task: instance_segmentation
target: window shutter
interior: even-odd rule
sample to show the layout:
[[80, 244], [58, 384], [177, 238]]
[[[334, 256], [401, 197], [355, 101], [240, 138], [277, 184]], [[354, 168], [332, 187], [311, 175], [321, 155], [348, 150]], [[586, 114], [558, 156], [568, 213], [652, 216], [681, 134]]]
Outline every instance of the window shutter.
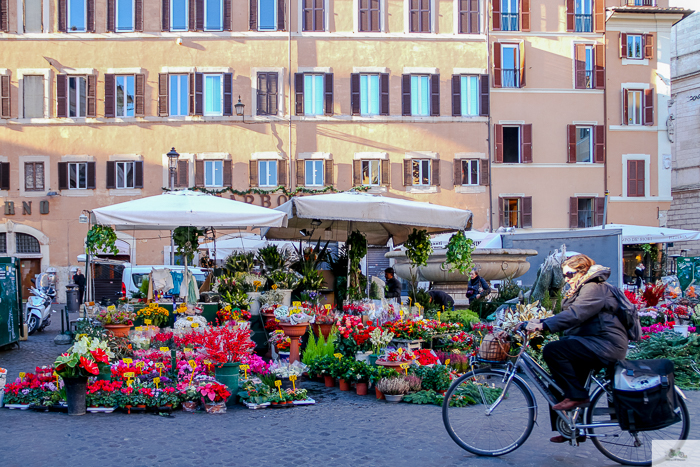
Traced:
[[9, 12], [8, 8], [9, 0], [0, 0], [0, 32], [9, 32]]
[[402, 116], [411, 116], [411, 74], [402, 74]]
[[506, 199], [504, 198], [500, 198], [500, 197], [497, 199], [498, 209], [499, 227], [504, 227], [505, 225], [505, 221], [504, 217], [505, 211], [505, 207]]
[[145, 74], [135, 74], [135, 116], [140, 117], [145, 117]]
[[362, 161], [360, 160], [353, 160], [353, 186], [358, 186], [362, 184]]
[[455, 159], [453, 163], [453, 172], [454, 183], [453, 181], [454, 186], [461, 186], [463, 178], [463, 161], [459, 159]]
[[380, 182], [382, 186], [390, 186], [390, 160], [386, 159], [382, 159], [380, 163], [381, 167], [381, 178]]
[[2, 162], [0, 165], [0, 190], [10, 190], [10, 163], [6, 162]]
[[452, 116], [461, 116], [461, 75], [452, 75], [452, 81], [451, 79], [452, 87]]
[[432, 13], [430, 7], [430, 0], [419, 0], [420, 4], [420, 21], [419, 32], [427, 33], [431, 32], [431, 17]]
[[430, 76], [431, 94], [431, 106], [430, 112], [431, 116], [440, 116], [440, 74], [434, 74]]
[[411, 159], [403, 159], [403, 186], [409, 186], [413, 185], [413, 166], [412, 168], [413, 162]]
[[168, 95], [169, 75], [166, 73], [160, 73], [158, 79], [158, 116], [164, 117], [169, 115], [168, 102]]
[[286, 31], [285, 22], [285, 14], [286, 10], [285, 5], [285, 0], [277, 0], [277, 19], [278, 23], [277, 27], [278, 31]]
[[647, 59], [652, 59], [653, 57], [654, 45], [654, 35], [652, 34], [646, 34], [643, 39], [644, 41], [644, 58]]
[[480, 34], [479, 21], [479, 0], [467, 0], [469, 7], [469, 28], [468, 32], [472, 34]]
[[532, 196], [521, 197], [521, 201], [522, 205], [521, 208], [521, 212], [522, 228], [532, 228]]
[[134, 188], [140, 189], [144, 186], [143, 182], [144, 178], [144, 161], [136, 161], [134, 164], [135, 171], [134, 174]]
[[223, 164], [223, 175], [222, 179], [224, 187], [231, 187], [232, 183], [232, 160], [224, 160], [222, 166]]
[[266, 73], [258, 73], [257, 77], [256, 104], [257, 115], [269, 115], [268, 106], [268, 87], [267, 85], [268, 77]]
[[480, 94], [479, 111], [479, 116], [488, 116], [490, 111], [490, 99], [489, 78], [487, 74], [479, 75]]
[[576, 125], [567, 125], [567, 142], [568, 148], [567, 155], [567, 163], [576, 163], [577, 161], [576, 147], [577, 137], [577, 130]]
[[195, 106], [195, 115], [203, 115], [203, 73], [195, 73]]
[[304, 115], [303, 95], [304, 95], [304, 73], [295, 73], [294, 77], [295, 87], [295, 115]]
[[586, 50], [586, 46], [583, 44], [575, 44], [575, 50], [574, 48], [575, 55], [574, 59], [575, 73], [575, 89], [586, 89], [586, 64], [585, 60]]
[[267, 73], [268, 104], [268, 115], [278, 115], [278, 73]]
[[305, 161], [303, 160], [297, 160], [296, 163], [296, 184], [298, 187], [303, 186], [305, 186]]
[[302, 0], [302, 6], [303, 22], [302, 31], [314, 31], [313, 24], [313, 0]]
[[324, 160], [324, 185], [327, 186], [332, 186], [333, 184], [333, 166], [334, 168], [333, 160]]
[[435, 159], [431, 160], [431, 185], [436, 186], [440, 186], [440, 159]]
[[519, 44], [519, 57], [520, 61], [519, 66], [519, 72], [520, 78], [519, 87], [523, 88], [526, 84], [525, 61], [525, 43], [524, 41]]
[[116, 189], [116, 162], [112, 161], [107, 161], [106, 166], [106, 189]]
[[627, 56], [627, 34], [625, 33], [620, 33], [619, 36], [619, 44], [620, 58], [626, 58]]
[[134, 28], [136, 32], [143, 32], [143, 0], [135, 0], [134, 19]]
[[595, 32], [600, 33], [605, 33], [605, 0], [593, 0], [594, 6], [594, 24]]
[[493, 88], [502, 88], [502, 70], [501, 57], [502, 49], [500, 43], [494, 43], [493, 56]]
[[204, 160], [195, 160], [195, 187], [201, 187], [205, 185], [204, 174]]
[[[500, 0], [492, 0], [491, 5], [492, 3], [492, 31], [501, 31], [501, 25]], [[568, 1], [574, 1], [570, 0]]]
[[188, 83], [189, 81], [189, 107], [188, 111], [189, 115], [195, 115], [195, 104], [196, 100], [195, 83], [195, 79], [196, 73], [190, 73]]
[[249, 0], [249, 29], [252, 31], [258, 31], [257, 20], [257, 16], [258, 0]]
[[521, 0], [521, 16], [520, 14], [521, 31], [526, 32], [530, 32], [530, 0]]
[[637, 173], [636, 174], [636, 191], [638, 197], [644, 197], [646, 193], [645, 192], [645, 160], [638, 160], [636, 166]]
[[189, 161], [185, 160], [177, 160], [177, 173], [175, 179], [175, 187], [189, 187]]
[[597, 44], [595, 47], [595, 89], [605, 89], [606, 79], [605, 69], [606, 65], [605, 58], [605, 44]]
[[489, 186], [489, 159], [482, 159], [479, 161], [480, 165], [480, 177], [479, 184], [482, 186]]
[[105, 84], [104, 117], [107, 118], [111, 118], [115, 117], [115, 74], [105, 74]]
[[233, 116], [233, 102], [232, 85], [233, 73], [224, 73], [223, 78], [224, 78], [223, 87], [223, 116]]
[[187, 0], [188, 4], [188, 31], [195, 31], [197, 24], [197, 13], [198, 7], [197, 3], [203, 0]]
[[286, 187], [288, 184], [288, 160], [278, 160], [277, 165], [277, 172], [278, 176], [277, 185]]
[[0, 75], [0, 118], [11, 118], [11, 84], [9, 75]]
[[67, 0], [58, 0], [58, 32], [67, 32]]
[[605, 213], [604, 208], [605, 210], [605, 197], [595, 197], [594, 200], [595, 207], [594, 222], [594, 226], [598, 226], [602, 225], [605, 221], [604, 217]]
[[385, 116], [391, 115], [390, 114], [389, 85], [389, 73], [381, 73], [380, 76], [380, 115]]
[[115, 24], [116, 4], [116, 0], [107, 0], [107, 24], [106, 28], [107, 32], [115, 32], [116, 30]]
[[653, 88], [651, 89], [644, 89], [644, 125], [649, 126], [653, 126], [654, 122], [654, 92]]
[[96, 189], [96, 162], [87, 162], [87, 189]]
[[57, 74], [56, 79], [57, 87], [56, 92], [57, 108], [56, 117], [60, 118], [63, 117], [67, 117], [67, 75], [63, 74]]
[[594, 128], [595, 133], [594, 140], [595, 147], [594, 154], [594, 163], [605, 163], [605, 156], [606, 134], [604, 125], [596, 125]]
[[58, 168], [58, 190], [68, 190], [68, 163], [64, 162], [60, 162], [57, 164]]
[[87, 11], [86, 18], [87, 22], [86, 27], [86, 31], [93, 33], [95, 32], [95, 0], [86, 0], [87, 7]]
[[324, 76], [324, 91], [325, 89], [324, 98], [325, 96], [324, 105], [324, 113], [329, 116], [333, 115], [333, 73], [326, 73]]
[[188, 0], [192, 3], [194, 1], [195, 5], [196, 14], [195, 27], [197, 31], [203, 31], [204, 27], [204, 18], [206, 13], [204, 6], [204, 0]]
[[578, 228], [578, 197], [570, 197], [569, 210], [569, 228], [573, 229]]
[[170, 0], [161, 0], [162, 8], [162, 25], [161, 27], [162, 31], [170, 31]]
[[637, 196], [636, 191], [636, 168], [637, 160], [628, 160], [627, 165], [627, 197], [633, 197]]
[[566, 22], [567, 32], [575, 32], [575, 4], [574, 0], [566, 0]]
[[504, 149], [503, 144], [503, 125], [495, 124], [494, 127], [494, 139], [495, 143], [494, 160], [495, 163], [503, 163], [503, 153]]
[[232, 31], [232, 0], [223, 0], [223, 31]]
[[259, 160], [250, 160], [249, 163], [249, 187], [259, 187], [259, 179], [258, 168]]
[[532, 144], [532, 124], [525, 124], [521, 126], [522, 137], [522, 149], [521, 147], [522, 160], [521, 158], [522, 163], [533, 163]]
[[93, 74], [88, 75], [86, 80], [87, 84], [86, 95], [86, 117], [96, 118], [96, 96], [97, 80], [97, 76]]
[[360, 81], [360, 74], [356, 73], [351, 73], [351, 115], [360, 115], [361, 104]]
[[628, 125], [629, 121], [628, 120], [628, 93], [627, 89], [623, 89], [622, 92], [622, 125]]

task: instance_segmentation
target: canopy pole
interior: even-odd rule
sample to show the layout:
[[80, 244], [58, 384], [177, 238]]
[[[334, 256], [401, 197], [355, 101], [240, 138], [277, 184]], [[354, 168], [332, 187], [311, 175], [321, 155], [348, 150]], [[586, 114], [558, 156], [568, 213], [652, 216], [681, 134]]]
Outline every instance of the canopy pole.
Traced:
[[347, 239], [350, 235], [352, 230], [352, 220], [348, 224], [348, 230], [345, 245], [346, 245], [347, 263], [347, 272], [346, 295], [346, 301], [349, 294], [348, 294], [350, 287], [350, 248], [348, 244]]
[[171, 230], [170, 233], [170, 266], [174, 265], [174, 230]]

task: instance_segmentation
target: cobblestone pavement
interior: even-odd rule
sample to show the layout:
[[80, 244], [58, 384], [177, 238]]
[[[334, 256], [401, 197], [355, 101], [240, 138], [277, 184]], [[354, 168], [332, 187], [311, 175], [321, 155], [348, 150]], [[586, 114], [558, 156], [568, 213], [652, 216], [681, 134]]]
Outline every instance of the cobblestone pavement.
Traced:
[[[524, 466], [602, 466], [617, 465], [598, 452], [589, 440], [578, 447], [552, 444], [547, 440], [552, 436], [543, 400], [539, 400], [538, 423], [526, 443], [515, 452], [499, 458], [478, 458], [460, 449], [448, 436], [442, 423], [440, 407], [405, 404], [390, 404], [375, 399], [374, 395], [363, 396], [326, 388], [322, 384], [305, 382], [301, 385], [309, 390], [318, 405], [280, 410], [248, 410], [240, 405], [221, 415], [178, 413], [169, 418], [145, 414], [91, 414], [81, 417], [69, 417], [63, 414], [0, 409], [0, 463], [3, 467], [56, 466], [147, 466], [165, 464], [175, 466], [227, 465], [264, 466], [276, 464], [299, 466]], [[32, 371], [37, 364], [51, 363], [56, 355], [66, 347], [53, 345], [53, 337], [61, 323], [55, 323], [49, 331], [31, 336], [19, 350], [0, 351], [0, 363], [14, 379], [20, 371]], [[691, 419], [697, 422], [691, 429], [690, 439], [700, 439], [700, 394], [688, 392]]]

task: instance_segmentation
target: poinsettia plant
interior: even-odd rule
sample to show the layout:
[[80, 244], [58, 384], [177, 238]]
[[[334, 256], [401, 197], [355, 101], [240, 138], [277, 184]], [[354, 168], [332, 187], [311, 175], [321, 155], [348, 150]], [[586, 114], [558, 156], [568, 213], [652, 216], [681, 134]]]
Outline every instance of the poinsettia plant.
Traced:
[[61, 378], [72, 377], [85, 377], [98, 375], [102, 369], [109, 364], [109, 359], [114, 357], [106, 341], [96, 338], [83, 336], [65, 353], [59, 356], [54, 363], [55, 370]]
[[228, 399], [231, 394], [228, 390], [226, 386], [222, 384], [214, 382], [210, 382], [205, 384], [198, 387], [198, 391], [201, 395], [203, 399], [207, 399], [211, 402], [220, 402]]

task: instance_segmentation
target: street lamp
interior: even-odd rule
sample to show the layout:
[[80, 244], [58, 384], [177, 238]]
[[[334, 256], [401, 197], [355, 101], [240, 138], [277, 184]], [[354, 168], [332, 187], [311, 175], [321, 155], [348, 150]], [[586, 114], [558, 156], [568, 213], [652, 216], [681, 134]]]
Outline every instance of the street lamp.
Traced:
[[235, 107], [236, 115], [242, 117], [243, 117], [243, 123], [244, 121], [244, 110], [245, 104], [242, 103], [240, 95], [239, 94], [238, 101], [234, 107]]
[[[170, 179], [170, 190], [173, 191], [175, 186], [175, 177], [179, 155], [173, 146], [167, 154]], [[174, 265], [174, 243], [173, 232], [171, 231], [170, 258], [170, 265]]]

